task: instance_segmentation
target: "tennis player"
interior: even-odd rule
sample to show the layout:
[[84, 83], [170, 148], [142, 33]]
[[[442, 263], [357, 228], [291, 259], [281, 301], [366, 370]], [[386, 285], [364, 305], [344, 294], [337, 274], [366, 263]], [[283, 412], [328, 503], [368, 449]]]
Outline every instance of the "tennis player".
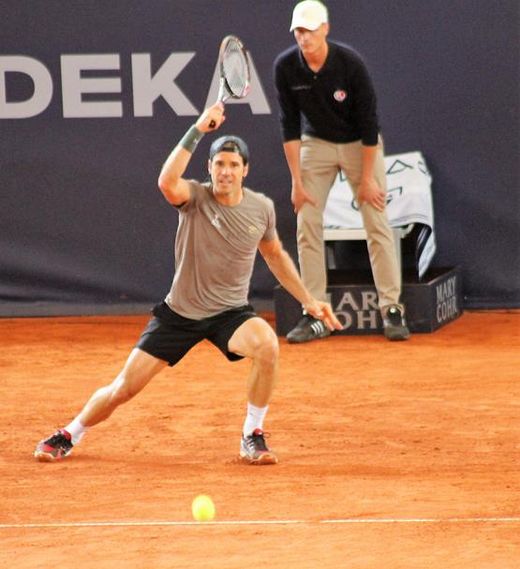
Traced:
[[305, 308], [307, 312], [324, 323], [330, 330], [342, 329], [329, 304], [314, 299], [303, 284], [294, 264], [276, 234], [274, 202], [263, 194], [254, 192], [242, 185], [249, 169], [249, 154], [246, 142], [235, 136], [222, 136], [211, 144], [208, 166], [211, 181], [204, 183], [182, 177], [199, 142], [205, 133], [218, 129], [225, 119], [223, 103], [217, 103], [204, 111], [169, 155], [160, 172], [159, 185], [165, 199], [179, 211], [179, 222], [175, 244], [175, 273], [171, 287], [164, 301], [153, 308], [153, 314], [122, 370], [112, 382], [94, 392], [81, 411], [70, 423], [37, 445], [34, 455], [39, 461], [53, 461], [65, 458], [79, 442], [89, 428], [105, 420], [121, 405], [135, 396], [166, 366], [174, 366], [194, 345], [205, 339], [209, 340], [231, 361], [248, 358], [252, 361], [247, 390], [247, 409], [240, 446], [240, 456], [246, 463], [263, 465], [277, 463], [277, 456], [266, 444], [263, 425], [277, 374], [279, 349], [277, 336], [268, 323], [257, 315], [248, 301], [248, 293], [256, 252], [260, 252], [274, 276]]

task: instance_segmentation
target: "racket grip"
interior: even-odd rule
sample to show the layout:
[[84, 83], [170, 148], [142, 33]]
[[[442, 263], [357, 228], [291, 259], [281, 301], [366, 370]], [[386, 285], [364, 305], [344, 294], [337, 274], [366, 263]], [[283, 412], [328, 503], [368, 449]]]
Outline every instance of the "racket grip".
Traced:
[[[221, 85], [220, 85], [218, 94], [217, 99], [217, 103], [219, 103], [223, 104], [227, 98], [224, 89], [223, 81], [221, 78]], [[213, 118], [208, 125], [210, 129], [214, 129], [216, 126], [216, 122]]]

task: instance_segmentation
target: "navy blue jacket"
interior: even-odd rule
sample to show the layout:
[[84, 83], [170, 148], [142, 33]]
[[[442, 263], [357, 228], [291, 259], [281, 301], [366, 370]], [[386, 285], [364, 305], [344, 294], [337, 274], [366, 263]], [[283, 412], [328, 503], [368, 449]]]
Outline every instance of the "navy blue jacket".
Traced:
[[280, 110], [280, 123], [284, 142], [301, 138], [302, 133], [335, 143], [345, 143], [361, 140], [364, 145], [372, 146], [377, 144], [379, 131], [376, 96], [368, 71], [360, 55], [349, 46], [328, 40], [329, 50], [324, 66], [316, 73], [309, 68], [297, 45], [286, 50], [277, 57], [274, 63], [274, 78]]

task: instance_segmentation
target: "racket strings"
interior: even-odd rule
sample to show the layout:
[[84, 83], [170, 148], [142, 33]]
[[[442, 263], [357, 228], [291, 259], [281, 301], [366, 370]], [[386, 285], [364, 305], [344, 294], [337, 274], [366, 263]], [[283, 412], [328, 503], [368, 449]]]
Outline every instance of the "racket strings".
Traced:
[[233, 95], [239, 97], [244, 96], [249, 84], [249, 69], [246, 57], [241, 47], [231, 41], [225, 49], [222, 61], [223, 68], [227, 84]]

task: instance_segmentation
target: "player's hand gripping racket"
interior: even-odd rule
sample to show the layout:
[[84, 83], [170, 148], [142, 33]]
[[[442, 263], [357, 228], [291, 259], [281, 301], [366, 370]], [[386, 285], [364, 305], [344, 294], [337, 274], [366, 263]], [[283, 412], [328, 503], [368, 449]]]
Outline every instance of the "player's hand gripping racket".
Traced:
[[[249, 59], [244, 46], [239, 38], [232, 35], [228, 35], [221, 42], [219, 53], [219, 64], [220, 82], [217, 100], [223, 103], [230, 98], [238, 99], [243, 98], [248, 94], [250, 86], [250, 70]], [[213, 119], [208, 126], [213, 129], [217, 124]]]

